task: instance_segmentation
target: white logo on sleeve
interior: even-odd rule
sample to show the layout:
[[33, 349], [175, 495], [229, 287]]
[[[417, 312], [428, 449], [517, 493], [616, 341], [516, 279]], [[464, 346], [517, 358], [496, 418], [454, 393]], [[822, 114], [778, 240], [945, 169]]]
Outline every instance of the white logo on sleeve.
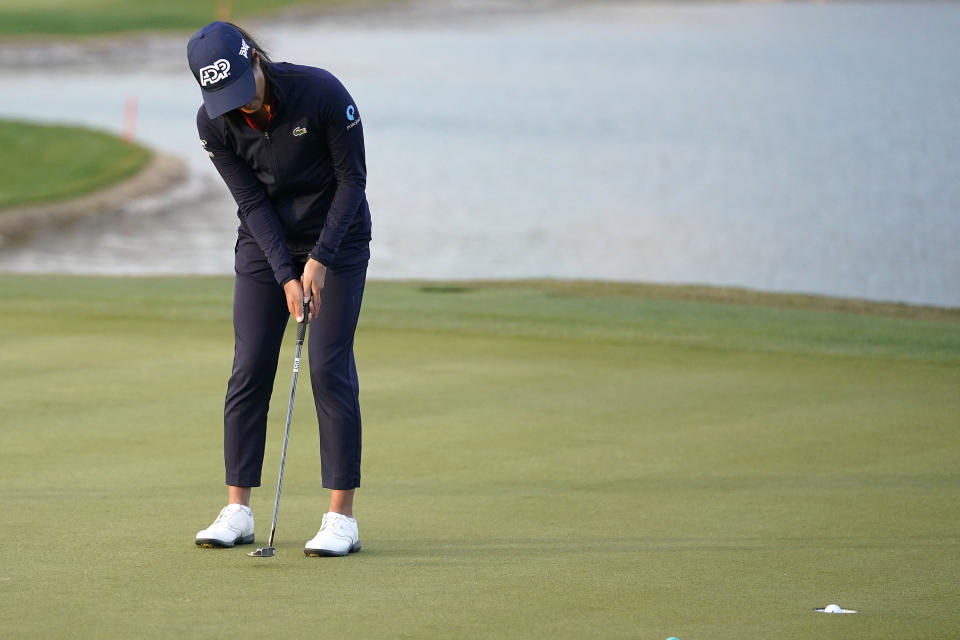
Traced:
[[200, 78], [201, 86], [205, 86], [214, 84], [227, 78], [230, 74], [230, 64], [228, 60], [224, 59], [219, 59], [212, 64], [201, 68], [200, 71]]
[[350, 122], [345, 129], [350, 130], [360, 123], [360, 119], [355, 109], [354, 105], [349, 105], [346, 110], [346, 117]]
[[249, 45], [245, 41], [245, 39], [241, 38], [242, 45], [240, 50], [239, 55], [243, 57], [248, 58]]

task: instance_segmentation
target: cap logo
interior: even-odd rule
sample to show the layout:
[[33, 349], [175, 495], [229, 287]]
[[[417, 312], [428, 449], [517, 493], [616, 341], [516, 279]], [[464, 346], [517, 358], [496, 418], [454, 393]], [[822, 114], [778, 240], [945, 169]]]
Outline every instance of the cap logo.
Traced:
[[248, 58], [249, 44], [245, 42], [245, 40], [242, 36], [241, 40], [242, 44], [239, 55], [245, 58]]
[[230, 75], [230, 64], [228, 60], [221, 58], [213, 63], [200, 69], [200, 82], [202, 87], [216, 83], [225, 79]]

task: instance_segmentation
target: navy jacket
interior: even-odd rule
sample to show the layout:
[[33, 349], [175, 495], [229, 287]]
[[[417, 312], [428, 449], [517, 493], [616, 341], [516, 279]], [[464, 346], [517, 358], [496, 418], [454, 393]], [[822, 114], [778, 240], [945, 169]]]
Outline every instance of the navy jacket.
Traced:
[[366, 169], [362, 125], [356, 104], [341, 83], [329, 71], [286, 63], [269, 63], [261, 61], [276, 100], [276, 108], [265, 134], [251, 127], [235, 112], [211, 120], [202, 105], [197, 113], [197, 126], [202, 144], [238, 204], [239, 233], [251, 235], [263, 251], [280, 285], [296, 277], [291, 252], [306, 246], [311, 256], [328, 266], [352, 264], [368, 258], [371, 233], [370, 211], [365, 194]]

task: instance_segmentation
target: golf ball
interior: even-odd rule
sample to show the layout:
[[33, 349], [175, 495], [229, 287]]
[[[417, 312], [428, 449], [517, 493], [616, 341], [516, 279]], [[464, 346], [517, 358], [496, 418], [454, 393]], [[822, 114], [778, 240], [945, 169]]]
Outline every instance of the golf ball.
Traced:
[[841, 613], [842, 611], [841, 607], [836, 604], [829, 604], [824, 608], [824, 612], [829, 613]]

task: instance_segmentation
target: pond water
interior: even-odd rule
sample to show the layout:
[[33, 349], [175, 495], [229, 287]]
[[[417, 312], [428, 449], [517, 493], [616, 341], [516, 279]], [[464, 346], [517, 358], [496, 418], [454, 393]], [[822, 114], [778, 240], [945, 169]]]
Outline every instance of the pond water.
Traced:
[[[508, 3], [472, 3], [467, 15], [439, 2], [407, 10], [252, 24], [275, 58], [324, 67], [341, 77], [364, 114], [374, 238], [370, 277], [434, 279], [552, 277], [711, 284], [960, 306], [960, 98], [960, 5], [949, 3], [809, 3], [654, 4], [617, 3], [546, 6], [528, 12]], [[138, 139], [188, 161], [191, 179], [166, 198], [137, 201], [122, 214], [86, 221], [68, 230], [40, 235], [27, 245], [0, 248], [0, 270], [84, 273], [231, 273], [236, 209], [198, 143], [193, 120], [200, 93], [186, 67], [184, 38], [150, 37], [98, 51], [7, 61], [0, 74], [5, 91], [0, 116], [81, 123], [119, 132], [127, 98], [139, 100]]]

